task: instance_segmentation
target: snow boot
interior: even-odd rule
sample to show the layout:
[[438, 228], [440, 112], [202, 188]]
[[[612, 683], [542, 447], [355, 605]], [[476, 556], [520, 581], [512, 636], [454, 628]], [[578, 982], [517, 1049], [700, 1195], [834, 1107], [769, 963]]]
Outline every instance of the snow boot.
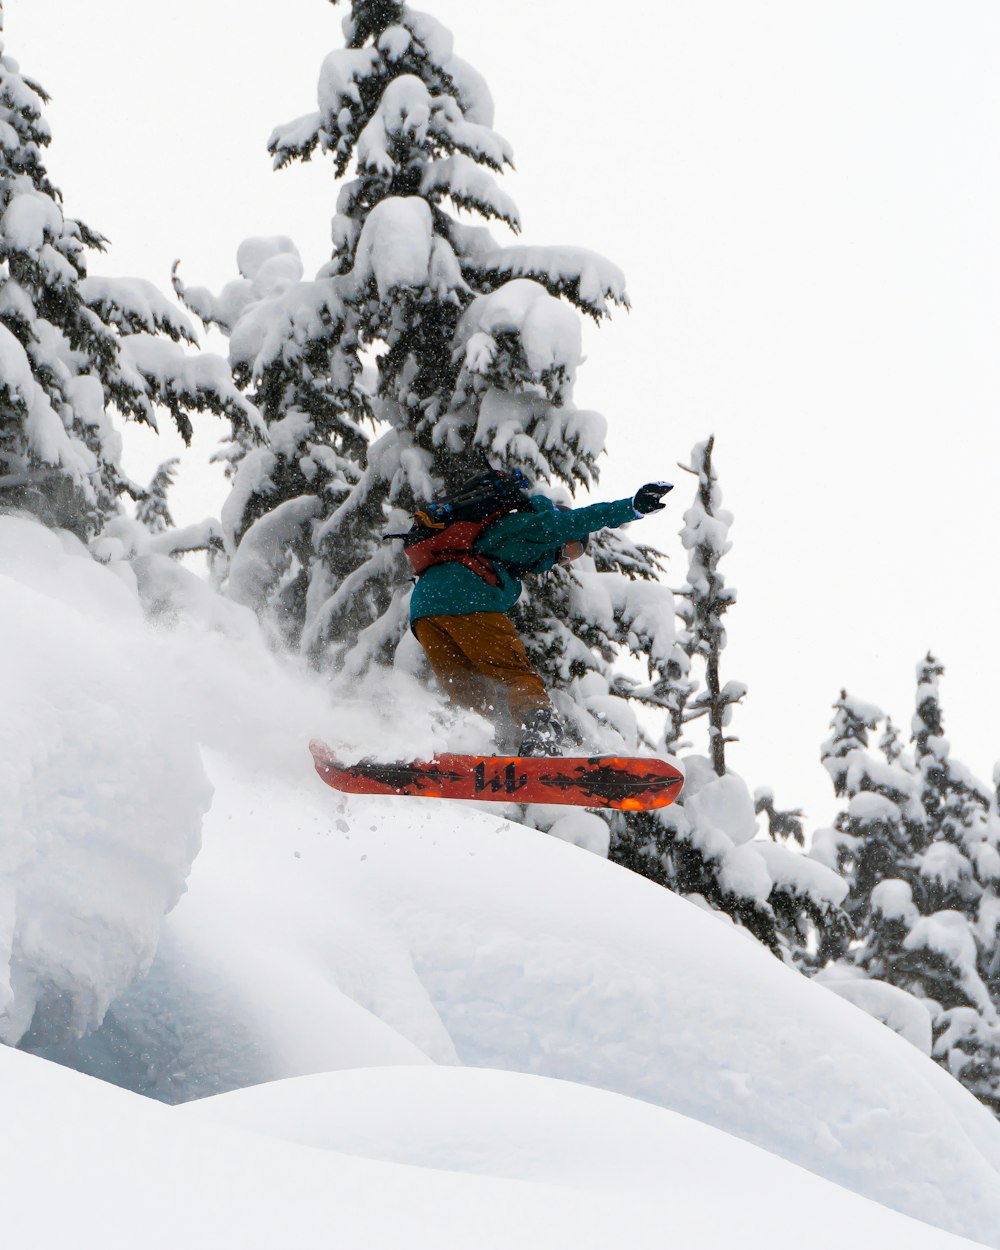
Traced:
[[528, 715], [523, 722], [519, 753], [521, 757], [558, 756], [563, 738], [563, 729], [551, 708], [539, 708]]

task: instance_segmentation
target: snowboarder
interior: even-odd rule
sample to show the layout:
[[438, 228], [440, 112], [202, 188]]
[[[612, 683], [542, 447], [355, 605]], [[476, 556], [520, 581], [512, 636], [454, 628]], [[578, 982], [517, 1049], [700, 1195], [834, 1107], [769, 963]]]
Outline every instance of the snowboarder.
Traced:
[[[410, 605], [411, 628], [425, 652], [439, 684], [453, 702], [494, 719], [503, 718], [505, 701], [513, 726], [521, 730], [517, 752], [522, 756], [559, 754], [563, 732], [542, 679], [533, 666], [509, 615], [522, 591], [521, 577], [550, 570], [557, 562], [569, 562], [583, 555], [591, 533], [606, 527], [616, 527], [663, 508], [662, 497], [673, 488], [669, 482], [652, 482], [641, 487], [634, 497], [572, 509], [560, 507], [543, 495], [529, 495], [524, 476], [491, 470], [460, 487], [453, 504], [431, 505], [417, 516], [419, 524], [406, 537], [407, 552], [418, 574]], [[468, 500], [482, 499], [485, 490], [488, 502], [469, 508]]]

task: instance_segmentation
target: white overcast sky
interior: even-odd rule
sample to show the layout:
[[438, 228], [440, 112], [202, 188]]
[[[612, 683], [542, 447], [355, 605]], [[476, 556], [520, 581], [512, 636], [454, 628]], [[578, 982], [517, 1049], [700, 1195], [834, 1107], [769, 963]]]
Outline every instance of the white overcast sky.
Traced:
[[[695, 442], [714, 432], [725, 503], [736, 515], [724, 570], [740, 596], [730, 618], [724, 676], [750, 685], [730, 761], [752, 786], [774, 785], [779, 803], [804, 805], [814, 826], [836, 810], [817, 757], [840, 686], [881, 705], [908, 728], [916, 662], [931, 647], [945, 663], [944, 710], [953, 751], [988, 781], [1000, 744], [993, 708], [1000, 690], [998, 523], [1000, 264], [1000, 7], [992, 0], [767, 0], [616, 0], [506, 0], [502, 5], [430, 0], [423, 6], [454, 32], [456, 51], [484, 74], [496, 102], [496, 128], [513, 143], [518, 170], [504, 181], [521, 208], [525, 242], [577, 244], [603, 252], [625, 269], [633, 308], [588, 335], [575, 399], [607, 415], [610, 432], [600, 494], [619, 497], [652, 476], [680, 481], [666, 514], [644, 523], [641, 533], [669, 553], [672, 585], [683, 581], [685, 558], [676, 535], [693, 480], [676, 470]], [[169, 5], [130, 0], [5, 0], [7, 51], [54, 96], [47, 115], [56, 135], [47, 160], [68, 211], [111, 240], [94, 270], [145, 277], [168, 289], [171, 261], [180, 256], [186, 281], [217, 287], [235, 274], [235, 247], [247, 235], [285, 233], [295, 238], [310, 273], [325, 260], [336, 189], [328, 162], [272, 174], [265, 144], [273, 125], [312, 110], [321, 57], [340, 44], [345, 7], [320, 0], [175, 0]], [[223, 488], [214, 472], [189, 470], [175, 505], [183, 521], [217, 509]], [[134, 450], [137, 477], [175, 448], [168, 438]], [[196, 452], [201, 460], [220, 432], [210, 422]]]

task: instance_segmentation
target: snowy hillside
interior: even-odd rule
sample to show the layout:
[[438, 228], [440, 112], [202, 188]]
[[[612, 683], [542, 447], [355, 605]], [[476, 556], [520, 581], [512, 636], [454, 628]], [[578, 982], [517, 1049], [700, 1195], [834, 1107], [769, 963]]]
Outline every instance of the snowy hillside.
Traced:
[[732, 925], [570, 843], [512, 823], [502, 810], [337, 796], [312, 773], [306, 742], [314, 735], [391, 755], [444, 745], [446, 729], [431, 697], [401, 682], [344, 696], [277, 662], [262, 645], [253, 619], [167, 559], [148, 553], [133, 565], [95, 565], [79, 542], [18, 518], [0, 517], [0, 643], [23, 660], [10, 675], [0, 740], [6, 804], [0, 847], [0, 933], [11, 980], [0, 988], [3, 1038], [105, 1079], [101, 1082], [12, 1049], [0, 1050], [4, 1118], [20, 1127], [2, 1138], [12, 1244], [55, 1247], [99, 1227], [101, 1246], [328, 1245], [333, 1230], [346, 1245], [381, 1246], [662, 1246], [666, 1233], [684, 1247], [762, 1246], [793, 1237], [817, 1246], [904, 1244], [918, 1249], [962, 1244], [950, 1234], [1000, 1246], [1000, 1127], [983, 1107], [914, 1047], [824, 987], [798, 976]]

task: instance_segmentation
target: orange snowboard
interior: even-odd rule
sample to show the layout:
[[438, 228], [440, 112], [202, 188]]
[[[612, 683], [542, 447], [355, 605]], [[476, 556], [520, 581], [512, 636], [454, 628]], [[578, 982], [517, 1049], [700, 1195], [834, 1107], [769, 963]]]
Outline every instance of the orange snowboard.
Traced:
[[341, 764], [326, 745], [316, 740], [309, 745], [318, 774], [330, 786], [345, 793], [428, 797], [496, 802], [509, 800], [521, 803], [561, 804], [635, 811], [661, 808], [673, 802], [683, 786], [683, 774], [674, 766], [656, 758], [607, 756], [566, 758], [554, 757], [510, 757], [443, 754], [425, 762], [385, 763], [363, 760], [354, 764]]

